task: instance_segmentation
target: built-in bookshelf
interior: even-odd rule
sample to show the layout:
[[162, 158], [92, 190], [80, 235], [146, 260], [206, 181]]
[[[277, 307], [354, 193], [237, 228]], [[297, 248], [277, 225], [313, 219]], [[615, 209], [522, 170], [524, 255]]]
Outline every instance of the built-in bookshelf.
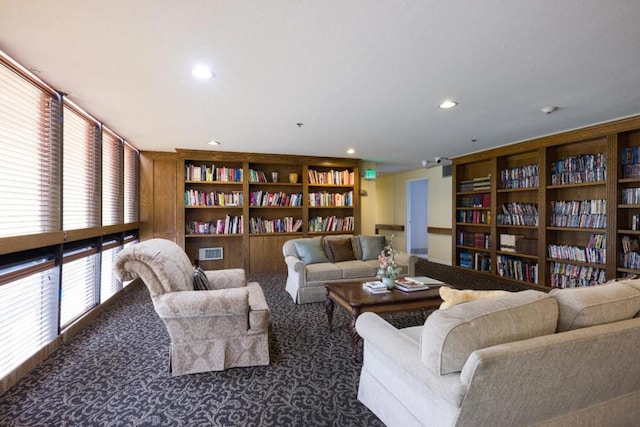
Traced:
[[[282, 251], [282, 246], [286, 240], [314, 235], [345, 233], [357, 233], [359, 229], [359, 161], [355, 159], [326, 158], [248, 153], [214, 152], [194, 150], [178, 150], [178, 173], [183, 179], [179, 181], [178, 211], [183, 232], [177, 237], [192, 260], [207, 269], [242, 267], [249, 272], [283, 272], [287, 270], [282, 258], [274, 256]], [[223, 248], [224, 259], [204, 260], [199, 258], [201, 248]]]
[[[594, 286], [618, 277], [640, 274], [640, 116], [614, 122], [475, 153], [453, 160], [454, 244], [452, 257], [455, 265], [465, 268], [475, 268], [475, 253], [493, 261], [488, 272], [526, 287], [546, 290], [557, 287]], [[467, 220], [473, 210], [485, 210], [490, 221], [483, 223]], [[482, 187], [481, 192], [473, 191], [473, 180], [486, 182], [489, 176], [490, 188]], [[483, 240], [491, 241], [490, 247], [478, 247]], [[478, 204], [480, 192], [489, 203]]]

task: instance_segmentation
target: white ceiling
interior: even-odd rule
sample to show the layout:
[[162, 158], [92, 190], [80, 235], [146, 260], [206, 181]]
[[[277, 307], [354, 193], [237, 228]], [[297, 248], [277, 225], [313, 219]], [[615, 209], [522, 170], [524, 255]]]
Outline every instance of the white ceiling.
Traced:
[[[640, 113], [640, 0], [484, 0], [480, 1], [302, 0], [0, 0], [0, 49], [27, 67], [38, 70], [38, 75], [141, 150], [171, 151], [175, 148], [212, 149], [206, 141], [220, 140], [219, 150], [346, 157], [346, 148], [354, 147], [356, 157], [378, 163], [380, 172], [419, 168], [422, 161], [437, 156], [448, 157]], [[216, 76], [210, 81], [197, 81], [189, 73], [195, 63], [209, 64]], [[453, 110], [440, 110], [438, 104], [449, 97], [460, 103]], [[558, 105], [559, 110], [546, 116], [539, 109]]]

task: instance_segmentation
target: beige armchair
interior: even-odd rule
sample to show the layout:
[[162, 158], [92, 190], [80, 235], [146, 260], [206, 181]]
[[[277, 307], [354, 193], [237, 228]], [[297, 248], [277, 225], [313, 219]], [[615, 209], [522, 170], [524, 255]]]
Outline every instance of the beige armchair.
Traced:
[[263, 291], [258, 283], [246, 283], [244, 269], [231, 269], [205, 272], [210, 284], [208, 290], [194, 290], [192, 280], [194, 268], [185, 252], [176, 244], [166, 239], [151, 239], [125, 248], [117, 256], [115, 270], [121, 280], [129, 280], [139, 277], [148, 288], [155, 310], [166, 325], [171, 340], [170, 355], [170, 371], [173, 376], [202, 372], [223, 370], [227, 368], [269, 364], [268, 329], [270, 313]]

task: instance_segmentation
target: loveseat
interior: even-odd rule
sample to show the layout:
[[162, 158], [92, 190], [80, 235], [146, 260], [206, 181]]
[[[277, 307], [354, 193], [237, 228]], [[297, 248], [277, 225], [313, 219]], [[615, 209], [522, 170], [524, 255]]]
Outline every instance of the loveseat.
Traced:
[[364, 313], [357, 319], [356, 328], [364, 343], [363, 363], [357, 397], [388, 426], [508, 426], [544, 425], [557, 426], [637, 426], [640, 418], [640, 280], [622, 280], [593, 287], [555, 290], [548, 293], [532, 290], [511, 293], [504, 297], [473, 301], [434, 311], [422, 326], [397, 329], [374, 313]]
[[[324, 301], [326, 296], [325, 284], [342, 282], [375, 280], [379, 264], [378, 257], [385, 246], [389, 243], [389, 239], [382, 235], [369, 236], [343, 234], [293, 239], [283, 243], [283, 253], [288, 273], [286, 289], [295, 302], [299, 304]], [[417, 261], [417, 257], [398, 250], [394, 247], [396, 263], [401, 267], [401, 275], [415, 276], [415, 265]]]

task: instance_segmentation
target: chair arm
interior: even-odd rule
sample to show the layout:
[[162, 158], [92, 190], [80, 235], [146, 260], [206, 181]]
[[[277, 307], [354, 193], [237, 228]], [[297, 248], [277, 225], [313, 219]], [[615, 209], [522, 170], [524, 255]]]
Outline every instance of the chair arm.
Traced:
[[417, 262], [418, 258], [417, 256], [404, 252], [400, 251], [396, 251], [394, 255], [396, 263], [407, 266], [407, 275], [411, 276], [415, 275], [415, 266]]
[[356, 329], [361, 338], [369, 344], [375, 347], [393, 361], [401, 366], [413, 365], [417, 357], [419, 359], [419, 349], [413, 341], [377, 314], [367, 312], [358, 316], [356, 323]]
[[249, 290], [245, 287], [220, 290], [196, 291], [188, 291], [176, 292], [159, 295], [153, 298], [154, 307], [156, 311], [161, 318], [176, 318], [210, 316], [222, 316], [245, 315], [249, 310]]
[[305, 269], [305, 265], [303, 261], [298, 258], [293, 256], [286, 256], [285, 258], [285, 262], [290, 272], [303, 273], [304, 273]]
[[213, 289], [219, 289], [238, 288], [246, 286], [246, 278], [244, 269], [237, 268], [235, 269], [207, 270], [205, 273]]

